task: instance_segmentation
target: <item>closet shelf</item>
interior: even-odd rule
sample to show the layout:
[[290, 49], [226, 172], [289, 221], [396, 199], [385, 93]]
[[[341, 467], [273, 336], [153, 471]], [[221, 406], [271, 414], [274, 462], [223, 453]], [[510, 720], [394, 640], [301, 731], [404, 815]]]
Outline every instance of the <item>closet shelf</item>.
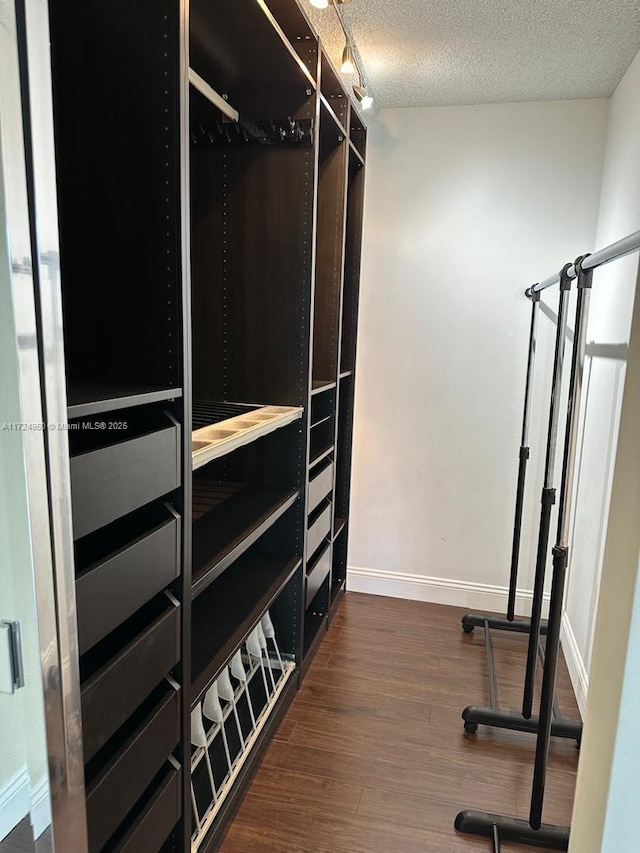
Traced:
[[330, 446], [324, 449], [311, 458], [309, 462], [309, 468], [314, 466], [328, 456], [333, 452], [334, 448], [333, 443]]
[[301, 557], [277, 557], [248, 552], [241, 557], [202, 594], [192, 604], [192, 703], [196, 701], [209, 686], [230, 656], [273, 602], [302, 563]]
[[298, 489], [280, 489], [267, 486], [221, 483], [217, 481], [195, 480], [193, 484], [193, 530], [192, 535], [193, 549], [192, 598], [196, 598], [212, 583], [294, 504], [299, 495]]
[[362, 167], [365, 165], [365, 161], [361, 154], [351, 139], [350, 138], [349, 144], [352, 154], [356, 157]]
[[192, 458], [194, 471], [211, 461], [227, 454], [301, 418], [303, 411], [302, 407], [264, 406], [227, 403], [211, 403], [198, 401], [193, 404]]
[[331, 597], [330, 610], [333, 611], [345, 589], [346, 582], [344, 578], [336, 578], [332, 579], [331, 590]]
[[311, 396], [319, 394], [329, 390], [335, 388], [337, 384], [335, 381], [321, 380], [313, 380], [312, 383]]
[[313, 429], [331, 420], [332, 416], [331, 414], [330, 414], [315, 422], [311, 424], [311, 429]]
[[337, 537], [341, 534], [345, 527], [346, 523], [346, 518], [336, 518], [334, 522], [334, 529], [333, 540], [337, 539]]
[[352, 370], [343, 370], [345, 371], [341, 371], [339, 376], [340, 380], [347, 378], [352, 375]]
[[316, 88], [315, 80], [279, 25], [264, 0], [235, 0], [225, 5], [222, 15], [218, 3], [190, 4], [190, 55], [193, 69], [220, 92], [228, 95], [231, 103], [235, 104], [241, 115], [250, 117], [254, 121], [272, 118], [276, 115], [294, 115], [297, 109]]
[[320, 94], [320, 101], [322, 106], [335, 125], [338, 132], [343, 138], [347, 138], [348, 134], [342, 122], [334, 110], [334, 109], [329, 100], [322, 94]]
[[239, 121], [239, 112], [229, 104], [227, 100], [208, 84], [193, 68], [189, 68], [189, 83], [228, 118], [233, 121]]
[[84, 417], [158, 402], [171, 400], [182, 397], [182, 388], [157, 386], [92, 382], [74, 382], [70, 381], [67, 388], [68, 418]]

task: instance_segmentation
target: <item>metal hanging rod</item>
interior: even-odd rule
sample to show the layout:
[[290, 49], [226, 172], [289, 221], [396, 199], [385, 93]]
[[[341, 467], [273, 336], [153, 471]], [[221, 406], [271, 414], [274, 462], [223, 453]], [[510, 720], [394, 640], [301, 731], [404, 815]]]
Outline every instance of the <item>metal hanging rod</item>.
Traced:
[[209, 85], [193, 68], [189, 68], [189, 83], [226, 116], [233, 121], [237, 122], [239, 119], [239, 112], [231, 106], [228, 101]]
[[[586, 270], [591, 270], [623, 257], [640, 249], [640, 230], [586, 257], [581, 266]], [[526, 297], [531, 297], [532, 292], [539, 292], [559, 283], [561, 274], [557, 273], [525, 290]], [[574, 264], [567, 271], [567, 276], [572, 279], [576, 278], [578, 274]]]

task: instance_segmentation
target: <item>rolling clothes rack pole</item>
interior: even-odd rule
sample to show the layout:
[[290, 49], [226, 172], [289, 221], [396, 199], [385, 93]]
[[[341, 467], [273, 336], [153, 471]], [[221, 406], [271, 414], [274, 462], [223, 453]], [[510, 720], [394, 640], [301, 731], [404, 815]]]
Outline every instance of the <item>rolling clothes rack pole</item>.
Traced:
[[535, 685], [535, 674], [540, 638], [540, 629], [544, 589], [544, 582], [549, 540], [552, 509], [556, 499], [556, 490], [553, 485], [557, 443], [560, 398], [561, 394], [567, 325], [568, 305], [571, 281], [567, 273], [571, 265], [567, 263], [560, 273], [560, 297], [556, 335], [554, 363], [550, 405], [544, 480], [541, 499], [541, 511], [538, 540], [532, 608], [530, 625], [522, 712], [524, 719], [530, 719], [532, 715], [533, 697]]
[[515, 620], [515, 607], [521, 536], [527, 465], [530, 455], [530, 448], [528, 442], [530, 411], [537, 341], [537, 330], [540, 298], [538, 293], [530, 298], [532, 303], [522, 426], [521, 442], [519, 452], [519, 460], [510, 571], [507, 618], [487, 616], [483, 614], [466, 614], [462, 619], [463, 630], [467, 633], [472, 633], [475, 627], [491, 628], [519, 633], [527, 633], [529, 629], [529, 620]]
[[[496, 724], [504, 727], [517, 728], [504, 723], [511, 717], [530, 727], [524, 730], [537, 732], [536, 755], [529, 821], [503, 815], [467, 810], [460, 812], [455, 819], [455, 828], [460, 832], [484, 836], [492, 840], [494, 853], [499, 853], [503, 841], [512, 841], [549, 849], [568, 850], [569, 827], [541, 823], [541, 819], [550, 737], [557, 732], [559, 723], [572, 728], [579, 743], [582, 724], [559, 719], [554, 693], [567, 553], [562, 547], [561, 530], [566, 531], [565, 514], [570, 510], [568, 494], [572, 490], [581, 380], [576, 380], [578, 361], [583, 362], [586, 323], [580, 324], [585, 301], [579, 294], [576, 312], [576, 327], [567, 411], [567, 430], [565, 436], [558, 534], [558, 544], [554, 550], [554, 574], [546, 648], [541, 647], [539, 633], [551, 511], [555, 501], [555, 490], [552, 485], [555, 462], [567, 322], [571, 264], [566, 264], [560, 274], [560, 293], [545, 465], [545, 479], [542, 494], [542, 506], [534, 588], [534, 603], [529, 634], [527, 679], [525, 683], [525, 702], [533, 691], [536, 660], [540, 655], [543, 669], [543, 687], [539, 718], [513, 712], [495, 712], [506, 720]], [[492, 710], [468, 708], [462, 713], [467, 729], [467, 712]], [[535, 300], [537, 291], [529, 291], [529, 297]], [[529, 672], [531, 650], [533, 649], [533, 664]], [[484, 721], [474, 714], [472, 718], [476, 723]], [[582, 358], [579, 353], [582, 340]]]
[[[530, 405], [535, 359], [538, 314], [540, 297], [538, 292], [531, 293], [532, 308], [521, 444], [509, 591], [509, 605], [506, 619], [475, 614], [466, 614], [462, 620], [463, 629], [469, 634], [478, 626], [484, 628], [490, 701], [489, 707], [467, 705], [462, 714], [465, 732], [474, 734], [479, 724], [529, 733], [537, 733], [538, 719], [530, 714], [526, 716], [515, 711], [500, 709], [497, 699], [497, 681], [492, 644], [488, 635], [491, 629], [528, 634], [533, 621], [536, 637], [530, 685], [534, 688], [536, 656], [544, 657], [539, 635], [546, 633], [546, 626], [541, 619], [541, 614], [551, 513], [555, 500], [555, 491], [551, 486], [555, 461], [560, 393], [562, 382], [570, 281], [565, 275], [571, 265], [567, 264], [561, 273], [564, 283], [560, 295], [559, 320], [555, 344], [555, 352], [546, 455], [545, 490], [543, 488], [533, 613], [532, 620], [514, 619], [525, 481], [527, 461], [529, 457], [528, 436]], [[574, 739], [579, 743], [582, 735], [582, 725], [579, 721], [563, 720], [554, 702], [555, 710], [551, 731], [552, 736]]]
[[[529, 821], [508, 816], [470, 810], [461, 811], [456, 817], [455, 828], [460, 832], [482, 836], [492, 840], [494, 853], [499, 853], [501, 841], [512, 841], [548, 849], [568, 850], [570, 827], [543, 824], [542, 819], [550, 740], [556, 720], [554, 689], [556, 676], [563, 600], [569, 554], [569, 532], [575, 475], [579, 421], [586, 346], [586, 337], [592, 282], [592, 271], [596, 268], [640, 249], [640, 230], [592, 255], [582, 256], [572, 265], [564, 268], [565, 276], [570, 279], [578, 277], [578, 297], [568, 402], [556, 544], [553, 549], [553, 572], [546, 649], [542, 654], [543, 677]], [[529, 298], [561, 280], [562, 276], [554, 276], [524, 291]], [[533, 725], [535, 717], [527, 721]]]
[[[640, 249], [640, 230], [639, 230], [592, 254], [585, 257], [582, 269], [589, 271], [619, 259]], [[559, 275], [555, 274], [527, 289], [524, 294], [531, 299], [532, 293], [538, 293], [558, 283]], [[567, 272], [568, 277], [572, 279], [577, 277], [578, 273], [574, 264], [570, 266]]]
[[523, 417], [521, 444], [519, 452], [519, 466], [511, 560], [507, 615], [507, 621], [514, 622], [521, 535], [527, 464], [530, 456], [530, 448], [528, 442], [528, 437], [530, 414], [530, 406], [535, 363], [538, 315], [540, 296], [536, 293], [532, 298], [531, 319]]
[[556, 543], [553, 549], [553, 576], [546, 648], [546, 658], [544, 667], [539, 722], [534, 771], [530, 817], [530, 826], [536, 830], [540, 828], [542, 815], [553, 709], [552, 704], [555, 685], [563, 602], [569, 551], [569, 528], [575, 476], [579, 421], [586, 342], [586, 336], [593, 274], [592, 269], [585, 270], [583, 264], [585, 258], [576, 260], [575, 267], [578, 273], [578, 299], [566, 425], [561, 492], [559, 508]]
[[[554, 693], [563, 599], [568, 561], [569, 530], [575, 473], [578, 431], [592, 275], [594, 269], [640, 248], [640, 232], [636, 232], [593, 255], [584, 256], [563, 270], [566, 278], [578, 278], [578, 297], [570, 381], [556, 544], [553, 550], [553, 572], [550, 609], [547, 631], [546, 653], [542, 653], [543, 678], [529, 821], [506, 816], [469, 810], [462, 811], [456, 816], [455, 826], [458, 831], [483, 836], [492, 840], [494, 853], [499, 853], [501, 841], [514, 841], [550, 849], [567, 850], [569, 841], [569, 827], [542, 824], [542, 817], [548, 760], [550, 737], [557, 722], [554, 718]], [[529, 298], [562, 280], [562, 275], [552, 277], [524, 291]], [[527, 721], [533, 725], [535, 717]]]

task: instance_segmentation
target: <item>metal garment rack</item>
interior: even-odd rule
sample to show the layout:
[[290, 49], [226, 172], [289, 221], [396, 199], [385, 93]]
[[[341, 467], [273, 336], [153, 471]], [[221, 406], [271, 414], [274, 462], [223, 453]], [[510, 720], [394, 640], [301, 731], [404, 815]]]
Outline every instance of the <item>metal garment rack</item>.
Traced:
[[[532, 699], [534, 690], [537, 658], [544, 659], [544, 653], [539, 636], [547, 632], [541, 618], [544, 590], [544, 583], [551, 517], [556, 495], [553, 485], [558, 429], [559, 405], [562, 383], [569, 297], [571, 280], [566, 273], [571, 265], [567, 264], [561, 273], [559, 316], [555, 344], [555, 350], [546, 451], [545, 476], [542, 494], [532, 613], [530, 620], [514, 618], [527, 464], [530, 454], [528, 439], [531, 399], [535, 360], [540, 294], [536, 292], [531, 294], [532, 307], [521, 444], [519, 452], [519, 463], [509, 588], [507, 618], [490, 617], [480, 614], [466, 614], [461, 621], [464, 631], [470, 634], [476, 626], [484, 628], [490, 703], [488, 707], [471, 705], [466, 707], [462, 714], [465, 731], [474, 734], [479, 724], [512, 730], [533, 733], [538, 731], [538, 719], [532, 715]], [[491, 629], [529, 635], [527, 666], [522, 712], [500, 709], [491, 635]], [[563, 719], [554, 700], [553, 736], [575, 739], [579, 744], [582, 734], [581, 722]]]
[[[510, 816], [467, 810], [460, 812], [455, 819], [455, 828], [462, 833], [484, 836], [492, 840], [494, 853], [500, 853], [502, 841], [511, 841], [549, 849], [568, 850], [570, 827], [542, 823], [550, 739], [553, 733], [554, 717], [554, 696], [559, 648], [562, 611], [569, 555], [569, 534], [576, 469], [578, 434], [586, 345], [586, 338], [593, 273], [594, 269], [640, 249], [640, 230], [595, 254], [579, 257], [574, 264], [563, 267], [563, 274], [554, 276], [528, 289], [525, 294], [534, 300], [537, 294], [565, 278], [577, 279], [578, 294], [563, 455], [562, 474], [556, 538], [553, 550], [553, 572], [545, 654], [543, 658], [543, 674], [529, 821]], [[534, 641], [530, 631], [529, 648]]]

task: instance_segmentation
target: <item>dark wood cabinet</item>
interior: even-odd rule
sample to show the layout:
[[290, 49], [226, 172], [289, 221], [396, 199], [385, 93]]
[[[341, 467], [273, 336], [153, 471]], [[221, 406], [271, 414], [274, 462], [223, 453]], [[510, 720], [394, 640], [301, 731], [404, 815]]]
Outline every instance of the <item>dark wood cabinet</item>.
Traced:
[[71, 478], [87, 812], [91, 853], [182, 853], [215, 850], [273, 730], [305, 673], [345, 587], [346, 573], [366, 127], [297, 0], [138, 0], [49, 0]]

